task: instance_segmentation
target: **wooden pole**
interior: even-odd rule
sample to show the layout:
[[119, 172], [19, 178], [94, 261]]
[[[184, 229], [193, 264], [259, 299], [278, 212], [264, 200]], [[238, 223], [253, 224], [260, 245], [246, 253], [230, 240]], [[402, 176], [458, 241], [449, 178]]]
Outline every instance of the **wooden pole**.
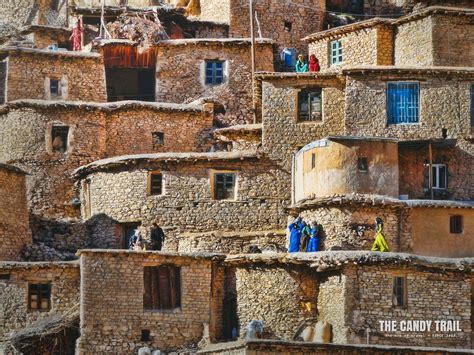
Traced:
[[251, 63], [252, 97], [252, 105], [253, 123], [256, 123], [256, 113], [255, 90], [255, 73], [256, 67], [255, 42], [254, 23], [253, 4], [253, 0], [249, 0], [249, 7], [250, 25], [251, 47]]
[[432, 147], [432, 143], [430, 141], [428, 148], [429, 146], [429, 187], [432, 201], [433, 200], [434, 200], [433, 181], [432, 167], [433, 163]]

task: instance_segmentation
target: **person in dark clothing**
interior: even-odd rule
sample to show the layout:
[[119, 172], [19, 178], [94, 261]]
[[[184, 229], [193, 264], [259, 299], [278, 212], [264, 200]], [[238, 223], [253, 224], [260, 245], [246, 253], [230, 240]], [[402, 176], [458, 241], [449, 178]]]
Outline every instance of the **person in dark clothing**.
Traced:
[[151, 230], [151, 250], [159, 251], [162, 249], [165, 239], [165, 235], [162, 229], [157, 223], [153, 223]]

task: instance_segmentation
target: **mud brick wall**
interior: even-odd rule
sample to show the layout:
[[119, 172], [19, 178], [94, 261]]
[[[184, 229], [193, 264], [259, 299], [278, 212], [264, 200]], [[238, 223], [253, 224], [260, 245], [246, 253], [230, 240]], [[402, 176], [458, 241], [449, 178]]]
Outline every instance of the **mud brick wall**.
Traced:
[[[79, 305], [79, 294], [80, 272], [78, 263], [42, 263], [38, 264], [26, 263], [11, 265], [13, 264], [0, 263], [0, 274], [6, 275], [6, 279], [0, 280], [0, 337], [5, 336], [12, 331], [20, 329], [28, 325], [37, 320], [43, 319], [54, 314], [69, 312], [71, 308]], [[51, 309], [48, 311], [38, 311], [28, 310], [28, 283], [51, 283]]]
[[[107, 100], [104, 65], [100, 57], [63, 56], [59, 53], [43, 53], [37, 49], [32, 51], [10, 51], [8, 63], [8, 79], [7, 100], [12, 101], [20, 99], [44, 99], [78, 101], [106, 102]], [[61, 97], [55, 98], [50, 97], [49, 87], [46, 83], [48, 78], [61, 81]]]
[[[291, 48], [296, 48], [299, 53], [307, 54], [308, 49], [306, 44], [300, 40], [304, 37], [323, 29], [324, 13], [326, 9], [325, 1], [317, 0], [301, 0], [291, 1], [269, 0], [260, 0], [254, 2], [254, 12], [257, 12], [258, 19], [263, 38], [272, 38], [277, 45], [278, 51], [286, 47]], [[230, 0], [230, 37], [242, 37], [246, 38], [250, 37], [249, 0]], [[285, 28], [285, 21], [291, 23], [291, 29], [289, 32]], [[255, 21], [255, 32], [258, 36], [258, 25]]]
[[[121, 169], [110, 169], [92, 173], [87, 177], [90, 181], [91, 201], [91, 214], [105, 214], [121, 223], [132, 222], [141, 222], [144, 227], [149, 228], [154, 221], [163, 227], [168, 237], [164, 247], [168, 250], [175, 250], [180, 246], [189, 251], [195, 249], [186, 242], [174, 238], [184, 232], [236, 231], [250, 231], [280, 229], [285, 225], [286, 215], [284, 208], [289, 197], [279, 168], [264, 159], [260, 160], [251, 159], [245, 161], [189, 162], [171, 163], [159, 162], [126, 167]], [[220, 170], [235, 171], [237, 175], [236, 190], [236, 200], [214, 200], [212, 196], [211, 179], [213, 169]], [[149, 195], [147, 189], [149, 171], [161, 171], [163, 175], [163, 195]], [[213, 250], [223, 251], [237, 247], [217, 244], [219, 238], [215, 238]], [[196, 240], [191, 244], [198, 247], [202, 244]]]
[[[319, 59], [321, 70], [336, 70], [346, 66], [375, 65], [393, 65], [393, 30], [391, 24], [380, 24], [373, 27], [353, 31], [337, 36], [326, 36], [320, 39], [314, 40], [310, 40], [308, 46], [310, 54], [314, 54]], [[343, 63], [331, 66], [330, 57], [331, 42], [337, 40], [342, 42]]]
[[198, 18], [201, 21], [208, 21], [220, 23], [224, 23], [229, 24], [230, 20], [230, 16], [231, 12], [236, 10], [231, 9], [231, 0], [200, 0], [200, 8], [201, 12]]
[[1, 164], [0, 165], [0, 260], [18, 260], [20, 256], [20, 252], [25, 245], [32, 243], [31, 232], [29, 226], [26, 192], [25, 173]]
[[[215, 99], [225, 107], [225, 115], [217, 123], [221, 125], [229, 125], [253, 122], [252, 101], [250, 44], [249, 40], [221, 42], [188, 40], [164, 41], [159, 46], [157, 52], [156, 93], [156, 101], [180, 103], [193, 101], [202, 97]], [[220, 85], [205, 85], [205, 60], [220, 60], [225, 61], [224, 67], [225, 77], [224, 83]], [[266, 71], [273, 71], [272, 42], [264, 42], [257, 45], [257, 70]]]
[[[219, 315], [212, 313], [219, 310], [219, 289], [223, 288], [223, 278], [216, 274], [218, 266], [213, 262], [211, 257], [199, 256], [182, 256], [169, 254], [110, 251], [81, 251], [81, 258], [81, 336], [78, 342], [79, 354], [93, 353], [98, 354], [113, 353], [135, 353], [142, 345], [163, 351], [168, 351], [198, 343], [203, 337], [204, 324], [210, 325], [210, 338], [217, 337]], [[144, 291], [144, 266], [158, 266], [161, 265], [173, 265], [181, 268], [181, 307], [171, 310], [144, 311], [143, 297]], [[141, 329], [150, 329], [151, 342], [141, 342]]]
[[311, 271], [302, 267], [288, 266], [284, 267], [258, 266], [246, 266], [238, 266], [234, 269], [236, 277], [237, 313], [240, 328], [239, 332], [241, 337], [245, 337], [246, 327], [251, 320], [260, 320], [264, 322], [264, 331], [268, 338], [279, 338], [291, 340], [302, 323], [308, 318], [314, 318], [317, 314], [318, 280]]
[[[371, 343], [381, 344], [421, 346], [438, 346], [462, 348], [470, 347], [471, 341], [471, 291], [470, 278], [462, 273], [442, 272], [437, 271], [425, 272], [418, 271], [411, 268], [389, 268], [378, 266], [358, 267], [357, 272], [348, 274], [348, 279], [346, 286], [352, 298], [347, 300], [350, 313], [346, 314], [346, 325], [351, 325], [352, 330], [348, 339], [349, 343], [366, 344], [365, 330], [368, 326], [371, 330]], [[462, 332], [434, 332], [434, 323], [431, 332], [423, 332], [419, 337], [405, 337], [406, 333], [400, 332], [389, 333], [380, 331], [379, 320], [433, 320], [459, 320]], [[394, 307], [392, 303], [393, 276], [406, 277], [407, 281], [407, 307]], [[445, 298], [448, 291], [449, 297]]]

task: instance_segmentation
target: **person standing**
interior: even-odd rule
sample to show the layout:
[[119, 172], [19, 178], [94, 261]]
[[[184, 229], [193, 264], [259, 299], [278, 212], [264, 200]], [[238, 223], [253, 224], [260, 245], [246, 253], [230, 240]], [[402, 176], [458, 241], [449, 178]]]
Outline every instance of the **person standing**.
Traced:
[[301, 230], [300, 219], [298, 218], [288, 226], [290, 232], [290, 236], [288, 252], [290, 253], [299, 252], [300, 248]]
[[310, 238], [308, 243], [307, 252], [317, 252], [319, 247], [319, 226], [317, 222], [311, 222], [310, 225], [311, 227]]
[[152, 225], [151, 232], [151, 250], [160, 251], [162, 248], [164, 244], [165, 239], [165, 235], [162, 229], [157, 223], [153, 223]]
[[372, 251], [388, 252], [390, 251], [389, 246], [385, 238], [383, 231], [383, 222], [381, 218], [377, 217], [375, 221], [376, 221], [376, 231], [375, 240], [371, 250]]

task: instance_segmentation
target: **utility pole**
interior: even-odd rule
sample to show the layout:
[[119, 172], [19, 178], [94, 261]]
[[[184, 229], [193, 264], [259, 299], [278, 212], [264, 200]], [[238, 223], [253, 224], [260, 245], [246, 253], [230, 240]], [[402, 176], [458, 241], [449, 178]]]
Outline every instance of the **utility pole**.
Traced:
[[253, 119], [253, 123], [256, 123], [256, 113], [255, 90], [255, 77], [256, 65], [255, 44], [254, 21], [253, 0], [249, 0], [249, 13], [250, 25], [251, 47], [251, 68], [252, 74], [251, 72], [252, 88], [252, 107]]

